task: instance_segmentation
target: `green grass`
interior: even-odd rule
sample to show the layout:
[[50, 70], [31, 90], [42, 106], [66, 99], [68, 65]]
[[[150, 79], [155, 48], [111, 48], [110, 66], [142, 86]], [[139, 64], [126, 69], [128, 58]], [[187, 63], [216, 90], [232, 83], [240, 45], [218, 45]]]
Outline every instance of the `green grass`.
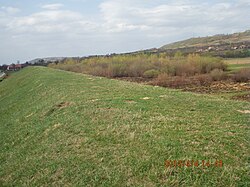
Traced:
[[238, 71], [243, 68], [250, 68], [250, 58], [231, 58], [229, 59], [224, 59], [224, 62], [228, 65], [228, 69], [229, 73], [234, 73]]
[[227, 64], [250, 64], [250, 57], [245, 57], [247, 58], [226, 58], [222, 60]]
[[250, 64], [229, 64], [228, 67], [228, 71], [232, 72], [236, 72], [240, 70], [241, 69], [246, 68], [250, 68]]
[[[15, 186], [249, 186], [249, 115], [237, 111], [249, 110], [250, 106], [248, 102], [243, 102], [223, 99], [215, 96], [203, 95], [115, 80], [90, 76], [40, 67], [28, 67], [14, 74], [0, 84], [0, 185]], [[208, 160], [213, 162], [217, 159], [223, 161], [223, 167], [210, 167], [206, 168], [198, 167], [168, 168], [164, 166], [165, 160]]]

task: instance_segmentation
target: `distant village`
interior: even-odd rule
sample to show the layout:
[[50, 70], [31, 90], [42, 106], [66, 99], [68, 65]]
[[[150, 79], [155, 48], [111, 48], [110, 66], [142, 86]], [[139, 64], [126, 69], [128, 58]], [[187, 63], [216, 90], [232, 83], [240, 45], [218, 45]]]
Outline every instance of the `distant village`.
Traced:
[[40, 58], [32, 60], [28, 62], [28, 61], [24, 63], [20, 63], [18, 60], [17, 63], [13, 63], [9, 65], [3, 64], [5, 65], [0, 65], [0, 72], [8, 72], [17, 71], [25, 67], [30, 66], [46, 66], [50, 63], [54, 62], [58, 62], [63, 59], [65, 58], [59, 57], [51, 57], [53, 58], [48, 58], [40, 59]]
[[5, 78], [7, 77], [9, 72], [17, 71], [27, 66], [28, 66], [28, 64], [24, 64], [16, 63], [18, 64], [5, 65], [1, 65], [0, 68], [0, 81], [1, 81]]
[[2, 65], [0, 69], [3, 71], [17, 71], [27, 66], [27, 64], [12, 64], [10, 65]]
[[9, 65], [3, 64], [4, 65], [0, 65], [0, 81], [4, 80], [11, 72], [15, 72], [20, 70], [28, 66], [46, 66], [50, 63], [60, 60], [60, 58], [59, 58], [54, 57], [54, 58], [37, 59], [35, 59], [31, 61], [23, 63], [20, 63], [18, 60], [17, 63], [13, 63]]

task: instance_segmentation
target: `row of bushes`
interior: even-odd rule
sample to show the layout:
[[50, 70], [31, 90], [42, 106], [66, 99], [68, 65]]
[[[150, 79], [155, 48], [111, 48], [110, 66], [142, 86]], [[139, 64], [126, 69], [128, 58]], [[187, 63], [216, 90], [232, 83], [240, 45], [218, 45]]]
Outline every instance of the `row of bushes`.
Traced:
[[154, 55], [147, 55], [141, 54], [139, 55], [124, 55], [109, 57], [95, 57], [79, 61], [72, 59], [68, 59], [62, 63], [55, 64], [51, 64], [48, 66], [55, 68], [71, 71], [90, 74], [92, 75], [110, 77], [140, 77], [153, 78], [158, 76], [159, 74], [166, 73], [171, 76], [192, 76], [198, 74], [203, 74], [210, 73], [213, 69], [218, 69], [222, 71], [226, 70], [226, 66], [221, 59], [213, 57], [203, 57], [196, 54], [191, 54], [187, 56], [177, 55], [173, 57]]
[[[221, 70], [217, 69], [212, 70], [209, 74], [202, 74], [188, 77], [182, 76], [170, 76], [167, 74], [160, 74], [157, 78], [153, 80], [152, 84], [165, 87], [182, 88], [186, 86], [194, 85], [199, 86], [205, 86], [209, 85], [214, 81], [218, 81], [225, 80], [229, 78], [229, 75]], [[250, 68], [245, 68], [247, 69], [242, 69], [234, 74], [234, 75], [230, 77], [233, 81], [238, 82], [246, 82], [250, 80]]]
[[241, 58], [250, 57], [250, 50], [246, 49], [242, 50], [237, 50], [231, 51], [227, 51], [222, 55], [220, 56], [223, 56], [225, 58]]
[[189, 77], [179, 76], [170, 76], [167, 74], [160, 74], [157, 78], [152, 81], [152, 84], [164, 87], [182, 88], [186, 86], [194, 85], [199, 86], [204, 86], [209, 85], [212, 83], [212, 79], [210, 75], [209, 74], [205, 74], [197, 75]]
[[[223, 80], [228, 78], [225, 72], [227, 67], [220, 58], [212, 57], [201, 56], [196, 54], [189, 54], [188, 56], [184, 56], [180, 53], [176, 53], [175, 57], [170, 57], [163, 54], [158, 55], [154, 54], [149, 55], [144, 54], [130, 55], [123, 55], [104, 57], [94, 57], [86, 59], [81, 60], [72, 58], [73, 59], [67, 59], [62, 62], [58, 63], [50, 64], [49, 67], [70, 71], [98, 76], [110, 77], [114, 78], [119, 77], [141, 77], [151, 79], [155, 79], [155, 82], [159, 85], [166, 84], [163, 82], [169, 82], [170, 77], [174, 77], [178, 82], [184, 82], [190, 80], [197, 83], [201, 85], [209, 83], [212, 81], [216, 81]], [[238, 82], [243, 82], [249, 80], [249, 70], [242, 70], [234, 75], [233, 79]], [[184, 79], [182, 81], [177, 79]], [[192, 77], [188, 79], [187, 77]]]

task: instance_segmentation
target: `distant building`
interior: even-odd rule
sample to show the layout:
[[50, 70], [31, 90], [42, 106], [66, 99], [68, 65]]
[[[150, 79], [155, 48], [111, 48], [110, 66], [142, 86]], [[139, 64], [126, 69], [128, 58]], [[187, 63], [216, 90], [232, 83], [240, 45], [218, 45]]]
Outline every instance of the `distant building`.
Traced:
[[15, 66], [15, 70], [21, 70], [19, 69], [23, 68], [22, 64], [16, 64]]
[[16, 71], [22, 69], [24, 66], [21, 64], [12, 64], [7, 67], [7, 71]]
[[12, 64], [8, 66], [7, 69], [9, 71], [14, 71], [15, 69], [15, 64]]

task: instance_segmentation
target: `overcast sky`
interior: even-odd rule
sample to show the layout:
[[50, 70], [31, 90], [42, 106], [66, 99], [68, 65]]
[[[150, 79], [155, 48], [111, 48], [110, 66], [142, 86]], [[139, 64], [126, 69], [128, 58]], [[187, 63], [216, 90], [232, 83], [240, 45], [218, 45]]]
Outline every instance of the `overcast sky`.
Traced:
[[0, 0], [0, 64], [9, 64], [18, 61], [24, 62], [39, 57], [82, 56], [96, 54], [101, 54], [125, 52], [138, 50], [156, 47], [160, 47], [165, 44], [192, 37], [203, 36], [225, 33], [232, 33], [246, 30], [250, 28], [250, 0], [233, 0], [223, 1], [212, 0], [208, 1], [188, 0], [64, 0], [60, 1], [56, 0]]

